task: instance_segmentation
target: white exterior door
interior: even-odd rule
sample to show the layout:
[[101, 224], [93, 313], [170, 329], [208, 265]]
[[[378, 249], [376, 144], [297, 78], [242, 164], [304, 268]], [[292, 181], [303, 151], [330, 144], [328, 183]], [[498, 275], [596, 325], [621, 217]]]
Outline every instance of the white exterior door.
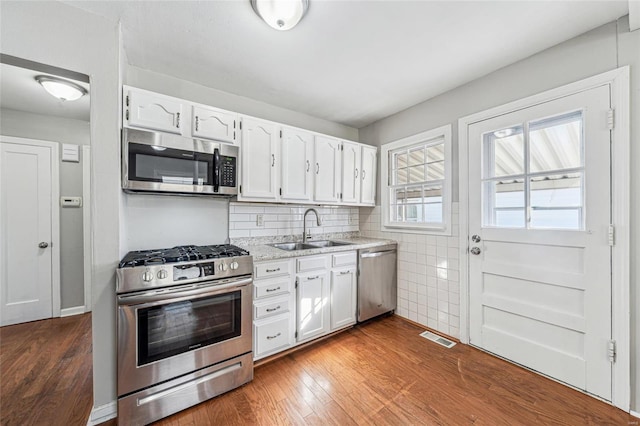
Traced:
[[313, 196], [313, 188], [312, 183], [313, 173], [313, 134], [295, 129], [285, 128], [283, 130], [281, 146], [282, 157], [281, 178], [281, 200], [292, 201], [311, 201]]
[[609, 244], [609, 231], [611, 202], [610, 167], [610, 132], [607, 126], [607, 113], [609, 109], [609, 85], [596, 88], [469, 125], [469, 227], [470, 343], [474, 345], [607, 400], [612, 397], [612, 366], [608, 357], [608, 342], [611, 338], [611, 248]]
[[247, 118], [242, 118], [241, 158], [241, 189], [238, 200], [255, 199], [261, 201], [271, 200], [275, 201], [277, 197], [277, 178], [276, 167], [280, 167], [277, 158], [277, 150], [279, 134], [277, 126], [273, 123], [265, 121]]
[[341, 144], [340, 140], [320, 136], [316, 136], [314, 145], [315, 171], [315, 191], [314, 200], [317, 202], [330, 202], [334, 203], [339, 201], [340, 182], [341, 174]]
[[51, 147], [16, 144], [2, 141], [0, 145], [0, 302], [1, 313], [1, 326], [53, 317], [53, 259], [52, 255], [53, 235], [53, 209], [58, 207], [54, 203], [54, 177], [52, 169], [52, 160], [57, 162], [57, 156]]

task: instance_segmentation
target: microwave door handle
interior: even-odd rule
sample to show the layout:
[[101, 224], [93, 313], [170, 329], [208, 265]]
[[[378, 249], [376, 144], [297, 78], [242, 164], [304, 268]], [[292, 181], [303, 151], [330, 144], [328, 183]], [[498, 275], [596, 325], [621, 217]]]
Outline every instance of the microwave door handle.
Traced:
[[220, 181], [220, 156], [219, 149], [215, 147], [214, 152], [214, 163], [213, 180], [214, 192], [218, 192], [219, 191]]

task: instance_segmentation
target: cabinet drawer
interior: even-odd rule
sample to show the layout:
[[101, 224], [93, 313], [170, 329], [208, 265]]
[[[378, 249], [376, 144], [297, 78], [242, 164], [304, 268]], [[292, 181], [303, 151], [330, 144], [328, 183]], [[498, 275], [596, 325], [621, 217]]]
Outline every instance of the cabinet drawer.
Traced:
[[266, 354], [280, 350], [286, 349], [291, 343], [292, 328], [289, 314], [286, 314], [254, 322], [254, 358], [258, 358]]
[[357, 262], [357, 253], [354, 251], [350, 252], [332, 254], [332, 268], [351, 265], [355, 265]]
[[324, 269], [328, 269], [328, 258], [327, 254], [322, 256], [316, 256], [304, 257], [296, 259], [297, 265], [297, 272], [303, 272]]
[[277, 278], [269, 280], [254, 281], [254, 299], [258, 299], [266, 297], [284, 294], [288, 294], [291, 290], [291, 278], [287, 276], [285, 277]]
[[260, 319], [284, 313], [290, 312], [290, 295], [283, 296], [266, 298], [263, 300], [254, 302], [254, 319]]
[[272, 262], [258, 263], [254, 265], [254, 279], [266, 278], [274, 276], [289, 275], [291, 274], [290, 265], [290, 260], [284, 261], [278, 261]]

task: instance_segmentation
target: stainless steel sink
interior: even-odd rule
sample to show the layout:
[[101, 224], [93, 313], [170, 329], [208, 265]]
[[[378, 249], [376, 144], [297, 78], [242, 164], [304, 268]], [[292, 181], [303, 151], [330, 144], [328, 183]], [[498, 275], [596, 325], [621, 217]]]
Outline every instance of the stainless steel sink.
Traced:
[[340, 246], [351, 245], [351, 243], [341, 242], [329, 240], [319, 240], [317, 241], [311, 241], [307, 243], [307, 244], [312, 246], [316, 248], [332, 247], [336, 246]]
[[282, 250], [291, 251], [310, 249], [318, 248], [319, 246], [312, 245], [303, 243], [298, 243], [293, 242], [289, 243], [282, 243], [270, 244], [271, 246]]

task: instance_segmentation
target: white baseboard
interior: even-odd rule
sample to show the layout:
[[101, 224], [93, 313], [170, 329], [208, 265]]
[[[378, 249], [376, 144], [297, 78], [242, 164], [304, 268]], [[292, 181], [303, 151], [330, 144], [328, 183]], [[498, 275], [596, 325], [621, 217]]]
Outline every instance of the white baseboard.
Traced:
[[60, 317], [64, 317], [81, 314], [85, 313], [85, 307], [83, 306], [78, 306], [74, 307], [61, 309], [60, 313]]
[[87, 426], [92, 426], [97, 425], [106, 421], [117, 417], [117, 401], [111, 401], [113, 402], [97, 407], [93, 407], [89, 418], [87, 422]]
[[632, 410], [630, 411], [630, 415], [631, 415], [640, 419], [640, 412], [638, 412]]

